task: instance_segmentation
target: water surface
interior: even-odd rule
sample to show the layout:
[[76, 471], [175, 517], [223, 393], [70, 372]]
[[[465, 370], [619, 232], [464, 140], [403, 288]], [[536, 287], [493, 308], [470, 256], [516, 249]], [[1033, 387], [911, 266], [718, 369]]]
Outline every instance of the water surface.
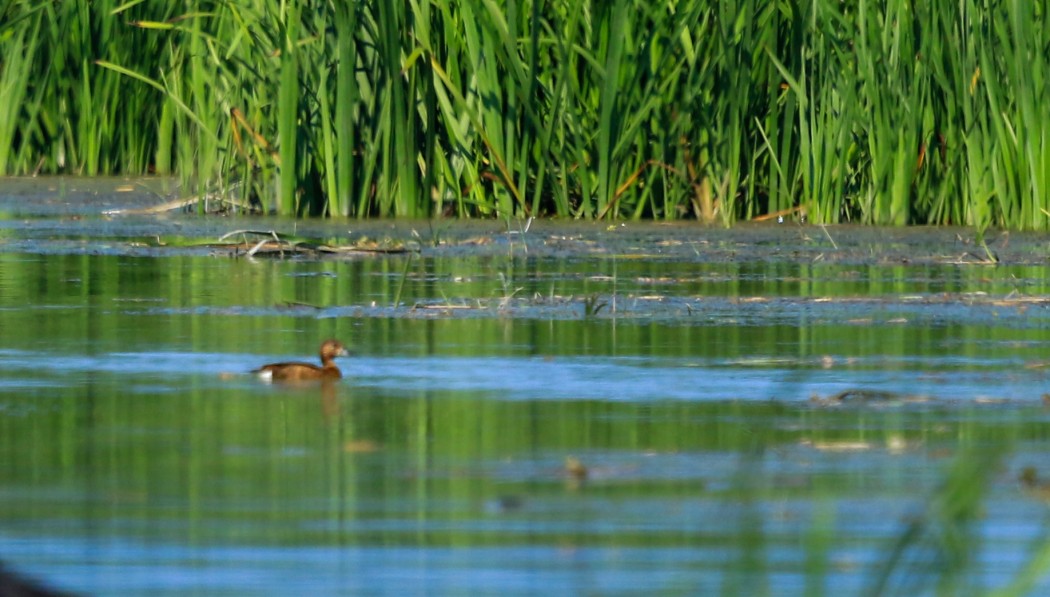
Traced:
[[[1048, 475], [1046, 388], [1050, 370], [1050, 292], [1037, 238], [996, 243], [1000, 265], [980, 265], [973, 240], [942, 231], [873, 234], [868, 230], [759, 227], [727, 232], [687, 226], [583, 226], [536, 222], [525, 235], [499, 223], [297, 224], [280, 220], [181, 215], [108, 217], [90, 202], [127, 204], [121, 197], [35, 192], [41, 207], [0, 200], [0, 388], [0, 557], [8, 566], [65, 590], [97, 595], [422, 594], [852, 594], [888, 578], [887, 594], [977, 593], [1013, 582], [1046, 536], [1047, 506], [1016, 481], [1024, 465]], [[335, 241], [382, 237], [408, 252], [254, 258], [213, 246], [169, 241], [214, 239], [229, 230], [283, 227]], [[326, 337], [342, 338], [355, 354], [341, 362], [346, 378], [332, 385], [273, 386], [246, 373], [266, 361], [312, 357]], [[946, 517], [937, 499], [954, 477], [972, 478], [981, 506]], [[948, 534], [970, 554], [953, 576]]]

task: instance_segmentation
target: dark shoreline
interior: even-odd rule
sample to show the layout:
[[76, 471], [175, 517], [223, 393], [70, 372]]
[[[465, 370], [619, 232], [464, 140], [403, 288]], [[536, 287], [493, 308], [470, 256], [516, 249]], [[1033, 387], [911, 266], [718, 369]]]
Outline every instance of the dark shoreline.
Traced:
[[[990, 266], [995, 265], [1045, 265], [1050, 262], [1050, 236], [1034, 232], [987, 231], [982, 237], [973, 227], [874, 227], [855, 225], [818, 225], [789, 222], [740, 223], [730, 229], [691, 222], [614, 221], [592, 222], [538, 219], [526, 228], [525, 220], [474, 219], [386, 220], [322, 219], [299, 220], [273, 216], [205, 215], [175, 211], [153, 214], [106, 215], [115, 210], [135, 210], [160, 204], [176, 183], [170, 179], [68, 178], [0, 178], [0, 252], [94, 254], [98, 253], [155, 256], [192, 253], [209, 254], [214, 247], [204, 246], [235, 230], [269, 231], [319, 240], [337, 247], [354, 247], [362, 243], [378, 243], [429, 256], [509, 255], [528, 257], [649, 259], [702, 263], [744, 263], [753, 262], [809, 264]], [[315, 258], [343, 258], [329, 253]]]

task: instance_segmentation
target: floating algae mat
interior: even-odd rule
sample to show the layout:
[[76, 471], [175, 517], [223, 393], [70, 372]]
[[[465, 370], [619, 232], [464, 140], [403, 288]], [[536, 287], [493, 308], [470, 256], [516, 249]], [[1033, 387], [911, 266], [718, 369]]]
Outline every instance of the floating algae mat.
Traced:
[[[1049, 247], [1039, 235], [989, 233], [982, 243], [970, 230], [827, 227], [788, 223], [720, 229], [685, 224], [409, 221], [295, 221], [276, 218], [133, 212], [162, 201], [148, 183], [54, 179], [0, 184], [0, 556], [5, 567], [60, 589], [86, 594], [580, 594], [978, 594], [1000, 588], [1038, 593], [1050, 588], [1041, 565], [1046, 548], [1050, 355]], [[330, 336], [350, 345], [342, 382], [320, 386], [266, 385], [246, 372], [274, 360], [314, 360], [319, 341]]]

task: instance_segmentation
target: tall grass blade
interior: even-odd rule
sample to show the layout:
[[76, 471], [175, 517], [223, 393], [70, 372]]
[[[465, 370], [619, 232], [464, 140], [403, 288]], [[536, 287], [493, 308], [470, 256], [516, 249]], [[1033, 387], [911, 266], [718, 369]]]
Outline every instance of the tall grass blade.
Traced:
[[0, 171], [12, 173], [174, 173], [197, 192], [238, 189], [270, 212], [340, 216], [515, 216], [689, 218], [726, 225], [744, 219], [800, 214], [820, 223], [847, 221], [874, 224], [958, 224], [1044, 230], [1050, 227], [1050, 177], [1049, 28], [1046, 3], [964, 1], [948, 3], [729, 0], [717, 3], [622, 0], [577, 2], [414, 0], [402, 3], [256, 0], [171, 3], [102, 0], [58, 3], [7, 2], [0, 10]]
[[288, 215], [297, 213], [299, 209], [297, 198], [298, 175], [297, 168], [297, 150], [299, 131], [297, 125], [299, 114], [299, 84], [298, 51], [299, 10], [294, 2], [286, 5], [283, 16], [283, 43], [280, 59], [280, 73], [277, 110], [278, 114], [278, 140], [280, 156], [279, 179], [279, 213]]

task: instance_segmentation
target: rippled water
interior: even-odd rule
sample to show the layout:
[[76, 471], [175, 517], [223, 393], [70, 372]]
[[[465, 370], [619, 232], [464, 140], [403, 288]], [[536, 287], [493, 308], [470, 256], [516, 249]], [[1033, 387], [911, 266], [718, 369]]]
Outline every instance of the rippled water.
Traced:
[[[26, 216], [7, 203], [0, 238], [0, 561], [60, 589], [98, 595], [191, 594], [851, 594], [888, 582], [883, 594], [974, 594], [1015, 581], [1046, 540], [1045, 499], [1017, 482], [1023, 466], [1049, 476], [1045, 395], [1050, 377], [1050, 293], [1038, 242], [995, 246], [1010, 260], [994, 267], [967, 262], [951, 234], [919, 230], [937, 242], [846, 228], [711, 230], [687, 227], [577, 227], [538, 222], [524, 239], [490, 224], [443, 225], [444, 243], [420, 243], [430, 224], [373, 224], [313, 231], [329, 238], [387, 235], [414, 248], [410, 253], [252, 259], [213, 247], [142, 242], [149, 234], [210, 239], [232, 229], [299, 224], [175, 216], [110, 219], [95, 215], [83, 202], [48, 204]], [[247, 372], [266, 361], [310, 359], [327, 336], [346, 340], [354, 354], [340, 361], [346, 378], [335, 384], [286, 386], [262, 383]], [[967, 493], [944, 493], [960, 477], [980, 504], [966, 509]], [[1050, 589], [1037, 566], [1035, 591]]]

